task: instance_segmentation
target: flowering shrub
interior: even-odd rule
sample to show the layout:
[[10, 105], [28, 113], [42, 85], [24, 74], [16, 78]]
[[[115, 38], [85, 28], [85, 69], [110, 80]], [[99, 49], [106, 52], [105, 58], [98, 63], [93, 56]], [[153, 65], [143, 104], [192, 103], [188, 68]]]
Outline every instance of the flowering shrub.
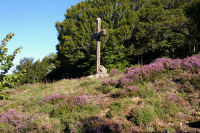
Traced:
[[0, 107], [2, 107], [6, 105], [8, 103], [5, 101], [1, 101], [0, 103]]
[[100, 117], [88, 117], [90, 118], [86, 118], [82, 120], [82, 122], [83, 132], [92, 133], [101, 133], [105, 132], [109, 133], [113, 132], [117, 133], [124, 132], [133, 132], [129, 126], [127, 127], [125, 127], [121, 124], [123, 123], [117, 123], [109, 119], [104, 119]]
[[69, 97], [65, 99], [65, 104], [67, 104], [71, 106], [74, 105], [81, 105], [89, 103], [88, 102], [88, 101], [87, 97], [83, 96], [77, 96], [79, 97], [73, 96], [69, 96]]
[[90, 116], [99, 113], [99, 107], [93, 105], [88, 102], [87, 97], [83, 96], [70, 96], [67, 98], [60, 104], [50, 112], [51, 117], [57, 118], [61, 120], [61, 123], [65, 125], [66, 127], [67, 132], [78, 132], [76, 128], [80, 127], [79, 126], [79, 121], [85, 117], [86, 116]]
[[112, 76], [116, 75], [120, 73], [120, 70], [118, 69], [111, 69], [109, 74]]
[[188, 57], [184, 59], [183, 60], [181, 64], [182, 69], [185, 70], [189, 70], [194, 73], [199, 73], [200, 71], [200, 55], [194, 55], [196, 56]]
[[56, 93], [50, 96], [46, 96], [42, 101], [41, 104], [43, 104], [49, 102], [54, 102], [55, 101], [64, 99], [66, 96], [64, 94], [60, 94]]
[[130, 85], [132, 84], [134, 80], [130, 78], [126, 77], [122, 77], [124, 78], [121, 78], [120, 83], [121, 86]]
[[146, 80], [153, 80], [157, 74], [158, 74], [165, 71], [165, 69], [173, 70], [178, 69], [182, 69], [187, 71], [191, 71], [194, 73], [200, 73], [200, 53], [199, 55], [195, 55], [191, 57], [188, 57], [182, 60], [180, 59], [175, 59], [173, 60], [169, 58], [159, 58], [157, 59], [152, 63], [148, 65], [145, 65], [141, 67], [131, 68], [126, 68], [126, 72], [125, 72], [123, 77], [120, 80], [120, 85], [123, 86], [129, 86], [135, 83], [136, 82]]
[[178, 104], [183, 104], [184, 103], [184, 99], [181, 97], [174, 94], [171, 94], [168, 98], [169, 101], [172, 101]]
[[137, 68], [133, 69], [125, 69], [127, 70], [123, 77], [120, 80], [120, 84], [121, 86], [130, 85], [136, 82], [138, 82], [142, 81], [146, 79], [150, 79], [155, 77], [155, 73], [156, 74], [160, 72], [164, 71], [164, 67], [162, 63], [152, 63], [148, 65], [145, 65], [142, 67]]
[[139, 90], [139, 87], [135, 86], [126, 86], [125, 89], [131, 92], [135, 92]]
[[159, 63], [151, 63], [151, 64], [143, 66], [141, 69], [142, 69], [142, 74], [144, 78], [146, 78], [150, 76], [152, 76], [150, 75], [158, 72], [163, 72], [164, 71], [164, 67], [163, 64]]
[[[9, 124], [11, 129], [8, 129], [13, 131], [11, 132], [18, 132], [26, 130], [28, 126], [32, 123], [35, 118], [34, 116], [30, 116], [27, 114], [20, 114], [13, 109], [9, 109], [8, 112], [7, 112], [0, 114], [0, 125], [1, 125], [0, 127], [4, 125]], [[5, 130], [7, 130], [6, 128]]]
[[102, 84], [104, 86], [114, 86], [114, 87], [118, 85], [119, 83], [120, 82], [115, 79], [112, 78], [106, 81], [103, 81]]
[[175, 69], [181, 68], [181, 64], [182, 60], [181, 59], [177, 59], [173, 60], [169, 58], [160, 58], [156, 59], [154, 63], [162, 63], [166, 69], [174, 70]]
[[23, 113], [18, 112], [13, 109], [9, 109], [7, 112], [0, 114], [0, 132], [3, 132], [8, 133], [6, 132], [13, 133], [19, 133], [24, 132], [22, 133], [29, 132], [60, 132], [61, 127], [58, 125], [59, 123], [60, 122], [54, 119], [50, 120], [49, 117], [45, 116], [42, 114], [40, 114], [40, 117], [38, 117], [35, 115], [31, 115]]

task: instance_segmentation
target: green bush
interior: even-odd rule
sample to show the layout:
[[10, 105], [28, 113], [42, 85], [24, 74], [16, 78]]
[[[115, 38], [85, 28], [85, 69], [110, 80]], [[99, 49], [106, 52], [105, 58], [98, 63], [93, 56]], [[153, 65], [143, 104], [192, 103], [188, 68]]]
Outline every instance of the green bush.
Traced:
[[13, 53], [9, 55], [7, 54], [8, 50], [6, 47], [6, 45], [10, 39], [13, 39], [11, 38], [15, 35], [12, 33], [11, 33], [6, 36], [6, 37], [2, 42], [1, 40], [0, 49], [0, 99], [6, 98], [6, 96], [2, 94], [1, 93], [2, 90], [6, 90], [6, 89], [15, 87], [15, 84], [20, 81], [21, 77], [23, 76], [23, 72], [11, 75], [12, 74], [8, 74], [9, 71], [14, 64], [13, 65], [13, 61], [15, 57], [20, 51], [21, 48], [17, 48]]
[[154, 110], [154, 108], [152, 106], [146, 105], [144, 107], [140, 107], [134, 108], [132, 111], [132, 115], [131, 113], [130, 119], [134, 124], [139, 125], [144, 124], [144, 125], [148, 124], [153, 121], [156, 117]]
[[110, 91], [116, 90], [116, 88], [112, 86], [107, 86], [103, 85], [95, 89], [105, 94], [112, 92]]
[[106, 114], [106, 117], [111, 118], [117, 115], [118, 116], [122, 115], [122, 112], [123, 108], [122, 103], [117, 102], [113, 102], [113, 104], [112, 102], [109, 108], [109, 110]]
[[175, 119], [177, 118], [178, 120], [177, 113], [178, 115], [178, 110], [179, 112], [182, 108], [179, 106], [174, 102], [170, 101], [166, 102], [167, 100], [167, 99], [163, 97], [164, 98], [153, 97], [152, 98], [146, 99], [146, 102], [151, 106], [154, 108], [154, 112], [156, 113], [156, 116], [163, 120], [167, 122], [170, 121], [172, 120], [170, 119]]
[[59, 105], [58, 107], [54, 108], [52, 112], [49, 114], [53, 117], [59, 118], [61, 121], [61, 123], [65, 125], [65, 130], [69, 131], [70, 132], [75, 131], [73, 132], [78, 132], [79, 129], [80, 131], [81, 126], [79, 122], [80, 120], [86, 118], [84, 117], [89, 117], [98, 113], [99, 112], [99, 108], [97, 106], [93, 106], [89, 104], [78, 105], [74, 105], [66, 104], [64, 105]]
[[149, 98], [155, 96], [156, 94], [155, 90], [153, 90], [153, 89], [148, 87], [147, 85], [147, 87], [143, 86], [144, 87], [140, 87], [140, 89], [133, 94], [136, 96], [138, 96], [142, 98]]

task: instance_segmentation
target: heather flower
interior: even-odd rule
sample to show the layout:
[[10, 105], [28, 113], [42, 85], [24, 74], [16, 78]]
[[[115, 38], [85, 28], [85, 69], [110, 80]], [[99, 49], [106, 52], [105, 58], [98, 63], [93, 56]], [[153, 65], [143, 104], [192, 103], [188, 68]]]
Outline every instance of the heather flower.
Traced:
[[199, 71], [200, 67], [200, 60], [199, 55], [194, 55], [196, 56], [188, 57], [184, 59], [183, 60], [181, 64], [182, 69], [187, 70], [191, 70], [189, 71], [194, 70], [195, 70]]
[[160, 72], [164, 71], [164, 67], [163, 64], [159, 63], [151, 63], [151, 64], [143, 66], [142, 69], [142, 73], [144, 77], [148, 77], [151, 73], [152, 74], [156, 72]]
[[53, 101], [61, 100], [65, 98], [65, 95], [64, 94], [60, 94], [56, 93], [50, 96], [46, 96], [41, 103], [41, 104], [45, 104], [43, 103]]
[[102, 85], [107, 86], [117, 86], [119, 83], [120, 82], [115, 79], [112, 78], [106, 81], [104, 81], [103, 80]]
[[184, 99], [181, 97], [174, 94], [171, 94], [168, 98], [169, 101], [172, 101], [176, 103], [180, 104], [184, 103]]
[[120, 84], [123, 85], [128, 85], [133, 83], [133, 80], [131, 78], [123, 77], [122, 79], [121, 77]]
[[154, 63], [162, 63], [163, 64], [165, 68], [170, 69], [176, 69], [181, 68], [181, 64], [182, 60], [181, 59], [177, 59], [173, 60], [169, 58], [159, 58], [155, 60]]
[[2, 107], [6, 105], [8, 103], [5, 101], [1, 101], [0, 103], [0, 107]]
[[69, 97], [65, 99], [65, 103], [63, 104], [76, 105], [80, 105], [87, 104], [88, 99], [86, 98], [88, 97], [82, 96], [76, 96], [78, 97], [74, 96], [69, 96]]
[[131, 92], [135, 92], [139, 90], [139, 87], [135, 86], [127, 86], [124, 88]]
[[116, 75], [120, 73], [120, 70], [118, 69], [111, 69], [110, 74], [111, 76]]
[[181, 68], [181, 66], [182, 60], [180, 59], [176, 59], [174, 60], [166, 66], [168, 67], [166, 68], [174, 70], [177, 69]]
[[133, 69], [129, 69], [126, 73], [125, 76], [128, 78], [140, 77], [141, 72], [141, 68], [137, 68]]
[[30, 116], [27, 114], [20, 114], [13, 109], [9, 109], [7, 112], [0, 114], [0, 123], [8, 123], [8, 124], [13, 126], [14, 127], [14, 131], [12, 132], [18, 132], [23, 130], [27, 128], [28, 125], [32, 123], [35, 119], [35, 117], [34, 116]]

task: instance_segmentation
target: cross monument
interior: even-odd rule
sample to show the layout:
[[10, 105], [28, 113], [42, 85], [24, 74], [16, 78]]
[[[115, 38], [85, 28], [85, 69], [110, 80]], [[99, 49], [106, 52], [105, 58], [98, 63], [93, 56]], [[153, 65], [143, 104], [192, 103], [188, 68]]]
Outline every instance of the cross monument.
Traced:
[[106, 34], [106, 30], [101, 30], [101, 18], [97, 18], [96, 22], [97, 24], [97, 33], [92, 35], [91, 37], [92, 39], [96, 39], [96, 73], [99, 74], [100, 72], [100, 38], [101, 36], [105, 36]]

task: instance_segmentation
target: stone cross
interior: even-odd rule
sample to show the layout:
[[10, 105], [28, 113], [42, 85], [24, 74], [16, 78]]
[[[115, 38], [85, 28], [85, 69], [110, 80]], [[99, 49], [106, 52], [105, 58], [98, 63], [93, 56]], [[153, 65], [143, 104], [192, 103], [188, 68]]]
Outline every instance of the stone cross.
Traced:
[[101, 30], [101, 18], [97, 18], [96, 23], [97, 21], [97, 33], [92, 35], [91, 37], [92, 39], [96, 39], [96, 73], [99, 74], [100, 72], [100, 38], [101, 36], [105, 36], [106, 34], [106, 30]]

